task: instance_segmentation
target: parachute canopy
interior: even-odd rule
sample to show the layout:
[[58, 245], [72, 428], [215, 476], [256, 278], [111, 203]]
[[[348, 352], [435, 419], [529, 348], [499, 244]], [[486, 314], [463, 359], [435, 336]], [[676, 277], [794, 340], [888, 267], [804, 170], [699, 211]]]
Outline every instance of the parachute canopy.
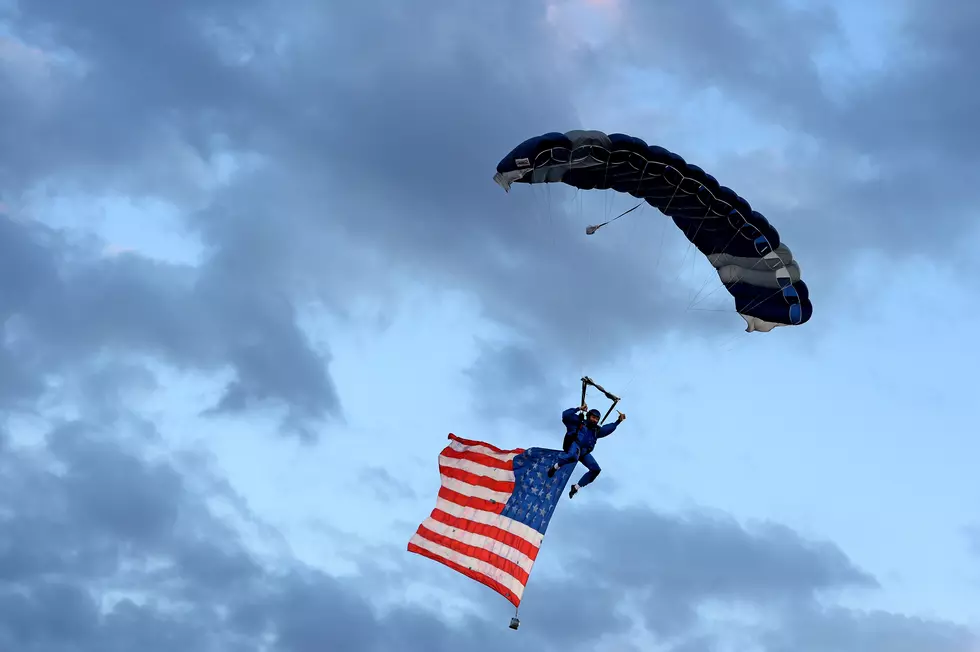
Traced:
[[773, 226], [744, 199], [700, 168], [687, 162], [679, 155], [630, 135], [595, 131], [575, 130], [565, 133], [551, 132], [523, 141], [499, 162], [494, 179], [507, 192], [514, 183], [563, 183], [582, 190], [614, 190], [640, 198], [670, 217], [687, 238], [711, 263], [734, 300], [736, 310], [748, 324], [746, 330], [767, 332], [778, 326], [799, 325], [808, 321], [813, 313], [807, 286], [801, 279], [799, 266]]

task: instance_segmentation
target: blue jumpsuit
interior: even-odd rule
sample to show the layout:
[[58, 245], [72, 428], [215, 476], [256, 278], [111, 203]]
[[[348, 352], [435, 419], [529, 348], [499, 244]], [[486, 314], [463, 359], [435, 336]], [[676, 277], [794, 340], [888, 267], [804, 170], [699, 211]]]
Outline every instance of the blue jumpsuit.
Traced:
[[574, 436], [574, 440], [570, 444], [565, 451], [560, 454], [557, 461], [559, 467], [580, 461], [588, 470], [577, 483], [580, 488], [592, 483], [600, 473], [601, 469], [592, 454], [598, 439], [610, 435], [618, 427], [618, 421], [595, 428], [590, 428], [587, 422], [578, 416], [578, 408], [569, 408], [562, 413], [562, 420], [566, 427], [566, 439]]

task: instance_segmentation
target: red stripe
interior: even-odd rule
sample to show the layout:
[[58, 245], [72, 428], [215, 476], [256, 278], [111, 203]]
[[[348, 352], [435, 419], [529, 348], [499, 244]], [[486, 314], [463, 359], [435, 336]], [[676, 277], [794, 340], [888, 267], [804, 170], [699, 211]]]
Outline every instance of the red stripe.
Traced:
[[474, 440], [464, 439], [459, 437], [452, 433], [449, 433], [449, 439], [456, 441], [468, 446], [484, 446], [495, 452], [503, 454], [508, 454], [512, 453], [519, 454], [525, 451], [521, 448], [509, 450], [505, 450], [488, 443]]
[[457, 552], [461, 554], [489, 564], [495, 568], [510, 575], [516, 579], [523, 585], [528, 581], [528, 573], [516, 563], [488, 549], [464, 542], [458, 539], [437, 533], [429, 529], [424, 524], [419, 526], [417, 534], [423, 538], [436, 544]]
[[515, 488], [515, 482], [499, 480], [442, 464], [439, 464], [440, 472], [443, 476], [458, 480], [465, 483], [489, 489], [493, 491], [503, 493], [508, 495], [513, 493]]
[[407, 548], [409, 552], [415, 553], [443, 564], [451, 569], [485, 585], [507, 598], [515, 607], [519, 607], [520, 599], [502, 584], [478, 572], [451, 561], [420, 547], [413, 543], [409, 543]]
[[500, 514], [505, 509], [506, 503], [484, 499], [478, 497], [465, 495], [442, 486], [438, 493], [438, 497], [463, 507], [469, 507], [478, 510], [496, 514]]
[[513, 462], [498, 459], [489, 455], [470, 451], [459, 451], [447, 446], [442, 453], [442, 455], [449, 458], [458, 459], [469, 461], [486, 466], [504, 470], [513, 470]]
[[533, 562], [536, 558], [539, 549], [528, 540], [502, 528], [492, 525], [478, 522], [449, 514], [439, 509], [434, 509], [430, 516], [434, 520], [448, 526], [474, 534], [485, 536], [517, 550], [529, 557]]

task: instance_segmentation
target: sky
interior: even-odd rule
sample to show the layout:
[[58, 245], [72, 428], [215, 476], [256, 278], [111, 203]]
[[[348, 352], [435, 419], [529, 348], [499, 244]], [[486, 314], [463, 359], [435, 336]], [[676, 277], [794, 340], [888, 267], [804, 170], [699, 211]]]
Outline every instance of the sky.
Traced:
[[[974, 325], [980, 316], [972, 255], [979, 243], [980, 91], [971, 80], [979, 52], [980, 8], [957, 2], [732, 1], [596, 0], [131, 1], [0, 0], [0, 648], [24, 652], [237, 651], [246, 652], [499, 650], [657, 652], [978, 652], [980, 646], [980, 519], [977, 515]], [[774, 224], [800, 264], [814, 304], [813, 319], [799, 327], [749, 334], [712, 268], [663, 215], [646, 206], [586, 237], [585, 229], [633, 206], [632, 198], [549, 185], [502, 190], [491, 181], [497, 161], [526, 137], [574, 128], [629, 133], [677, 152], [737, 191]], [[503, 447], [560, 447], [562, 410], [577, 404], [583, 373], [620, 395], [627, 420], [595, 450], [603, 475], [556, 511], [524, 596], [519, 632], [506, 628], [513, 608], [497, 593], [404, 549], [440, 487], [437, 460], [450, 432]]]

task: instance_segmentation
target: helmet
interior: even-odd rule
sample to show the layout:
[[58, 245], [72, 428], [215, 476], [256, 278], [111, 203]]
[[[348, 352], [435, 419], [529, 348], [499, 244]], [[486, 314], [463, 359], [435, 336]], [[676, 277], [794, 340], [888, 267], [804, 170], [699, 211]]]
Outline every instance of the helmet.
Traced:
[[588, 411], [587, 415], [590, 416], [595, 416], [596, 418], [600, 418], [601, 414], [599, 410], [598, 410], [594, 408]]

